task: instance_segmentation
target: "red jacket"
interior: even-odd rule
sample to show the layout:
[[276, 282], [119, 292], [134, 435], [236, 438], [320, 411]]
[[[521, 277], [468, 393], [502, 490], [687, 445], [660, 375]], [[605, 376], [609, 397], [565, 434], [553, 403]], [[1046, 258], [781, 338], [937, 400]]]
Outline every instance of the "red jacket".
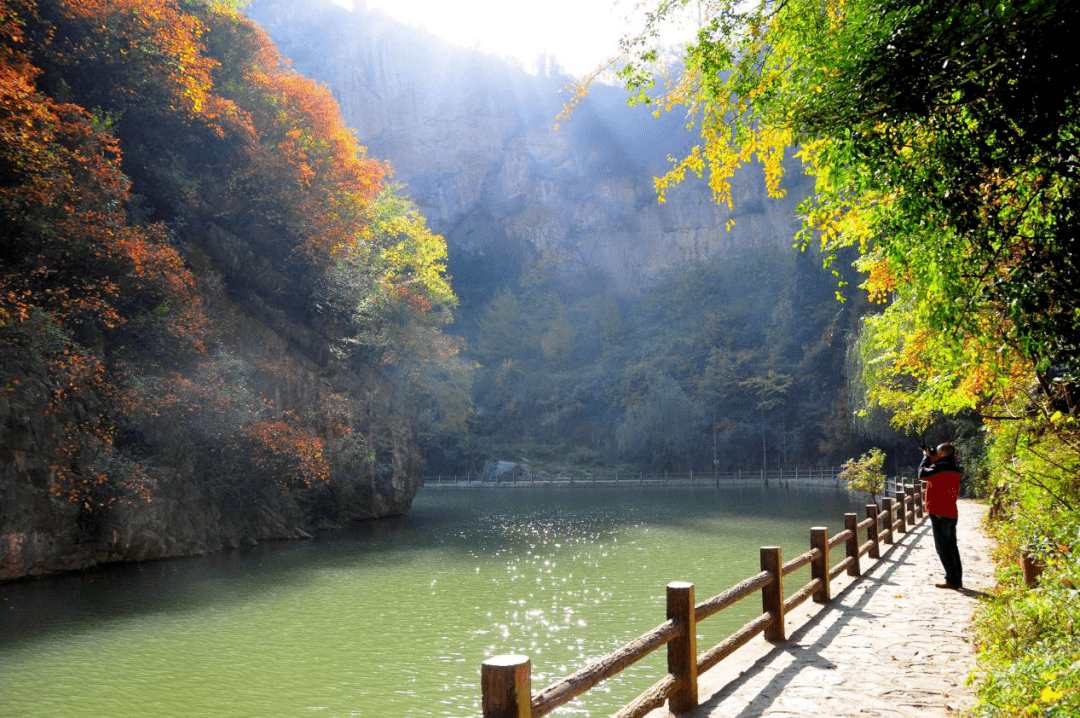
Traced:
[[933, 458], [924, 456], [918, 474], [920, 480], [927, 482], [928, 486], [926, 497], [926, 512], [938, 516], [953, 518], [958, 518], [957, 501], [960, 487], [961, 473], [953, 454]]

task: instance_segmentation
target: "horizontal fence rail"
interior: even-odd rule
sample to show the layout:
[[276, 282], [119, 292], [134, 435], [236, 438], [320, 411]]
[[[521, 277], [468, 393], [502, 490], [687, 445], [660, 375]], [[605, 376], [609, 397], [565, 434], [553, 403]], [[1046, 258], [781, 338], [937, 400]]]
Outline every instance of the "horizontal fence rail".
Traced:
[[[712, 473], [705, 472], [623, 473], [570, 472], [559, 476], [525, 474], [513, 476], [484, 477], [480, 474], [444, 475], [430, 475], [423, 478], [424, 486], [438, 488], [537, 488], [558, 487], [562, 488], [587, 487], [738, 486], [757, 485], [846, 487], [846, 482], [838, 476], [841, 468], [813, 468], [806, 469], [763, 471], [731, 471]], [[888, 477], [881, 494], [889, 497], [904, 488], [906, 478]]]
[[[480, 474], [446, 475], [430, 475], [423, 478], [425, 486], [438, 488], [523, 487], [610, 487], [661, 486], [786, 485], [791, 484], [842, 487], [847, 483], [838, 477], [841, 467], [807, 468], [763, 471], [684, 472], [642, 473], [615, 472], [607, 473], [573, 471], [557, 476], [525, 474], [517, 475], [484, 476]], [[882, 492], [888, 496], [903, 490], [903, 479], [889, 477]]]
[[[860, 521], [856, 513], [845, 514], [845, 529], [830, 537], [826, 527], [812, 527], [809, 551], [783, 563], [780, 547], [760, 547], [760, 572], [695, 605], [693, 584], [679, 581], [667, 584], [667, 619], [655, 628], [536, 693], [531, 692], [531, 662], [526, 655], [499, 655], [486, 660], [481, 667], [482, 718], [541, 718], [666, 645], [668, 672], [647, 690], [613, 715], [617, 718], [638, 718], [667, 703], [671, 711], [686, 711], [698, 705], [697, 685], [698, 675], [720, 663], [759, 634], [771, 642], [787, 641], [785, 615], [809, 599], [822, 605], [831, 601], [831, 581], [844, 572], [853, 577], [861, 576], [861, 556], [874, 560], [881, 558], [881, 544], [888, 545], [924, 518], [924, 493], [912, 485], [899, 485], [889, 497], [866, 506], [866, 518]], [[762, 612], [715, 646], [699, 654], [696, 645], [696, 624], [760, 592]], [[784, 599], [784, 577], [809, 564], [812, 580]], [[845, 558], [830, 567], [829, 551], [844, 545]]]
[[424, 477], [424, 485], [434, 487], [480, 487], [577, 486], [694, 485], [787, 482], [842, 486], [843, 480], [836, 478], [841, 468], [833, 467], [820, 467], [805, 469], [743, 470], [707, 472], [593, 472], [574, 470], [561, 475], [535, 475], [530, 473], [490, 475], [480, 473], [457, 475], [430, 475]]

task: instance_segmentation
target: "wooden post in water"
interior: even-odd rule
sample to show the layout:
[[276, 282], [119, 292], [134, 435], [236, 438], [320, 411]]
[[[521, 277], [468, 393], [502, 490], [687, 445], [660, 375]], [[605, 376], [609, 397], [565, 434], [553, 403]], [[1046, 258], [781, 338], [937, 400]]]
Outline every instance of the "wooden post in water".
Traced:
[[694, 583], [672, 582], [667, 585], [667, 617], [683, 627], [683, 632], [667, 644], [667, 656], [668, 670], [675, 682], [668, 696], [670, 711], [686, 711], [698, 706], [698, 688], [695, 603]]
[[846, 555], [852, 559], [847, 570], [847, 576], [856, 577], [860, 575], [859, 535], [858, 526], [859, 521], [857, 513], [845, 513], [845, 530], [850, 531], [851, 535], [846, 542]]
[[766, 640], [782, 642], [786, 641], [785, 615], [782, 564], [782, 552], [780, 547], [760, 547], [760, 570], [769, 572], [772, 576], [772, 582], [761, 589], [763, 613], [769, 613], [773, 618], [773, 622], [765, 629], [764, 636]]
[[868, 530], [868, 538], [871, 542], [868, 554], [870, 559], [880, 559], [879, 532], [880, 519], [879, 514], [879, 507], [875, 503], [866, 505], [866, 516], [872, 520]]
[[482, 712], [483, 718], [531, 718], [531, 665], [528, 657], [520, 655], [499, 655], [484, 661], [481, 668]]
[[906, 512], [906, 498], [903, 490], [897, 490], [895, 496], [895, 504], [898, 508], [897, 512], [898, 514], [897, 521], [898, 525], [896, 530], [901, 534], [905, 534], [907, 531]]
[[828, 603], [831, 597], [829, 570], [829, 548], [828, 541], [829, 537], [827, 527], [811, 527], [811, 549], [818, 549], [818, 556], [811, 561], [811, 577], [820, 581], [819, 588], [813, 593], [813, 601], [820, 604]]

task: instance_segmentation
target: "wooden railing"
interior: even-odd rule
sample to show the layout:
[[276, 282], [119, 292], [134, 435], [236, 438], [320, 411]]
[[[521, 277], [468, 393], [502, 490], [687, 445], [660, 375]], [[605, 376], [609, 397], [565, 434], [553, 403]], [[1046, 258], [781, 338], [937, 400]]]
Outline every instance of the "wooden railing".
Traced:
[[[694, 584], [676, 581], [667, 585], [667, 620], [652, 630], [533, 695], [531, 691], [531, 663], [526, 655], [499, 655], [484, 662], [481, 669], [482, 709], [484, 718], [540, 718], [630, 666], [666, 644], [668, 674], [615, 714], [615, 718], [638, 718], [668, 702], [671, 711], [686, 711], [698, 705], [697, 677], [762, 633], [767, 641], [787, 641], [785, 615], [808, 599], [823, 605], [832, 599], [831, 581], [845, 571], [851, 577], [862, 575], [861, 556], [880, 560], [882, 544], [892, 545], [896, 535], [905, 533], [924, 518], [923, 492], [908, 484], [892, 497], [884, 498], [880, 507], [875, 503], [866, 505], [866, 518], [860, 522], [856, 513], [845, 514], [845, 529], [830, 538], [827, 527], [811, 528], [810, 550], [784, 563], [779, 546], [760, 548], [760, 572], [699, 604], [694, 604]], [[712, 648], [697, 655], [696, 624], [756, 593], [761, 592], [762, 613]], [[788, 598], [784, 599], [784, 577], [809, 564], [812, 579]], [[833, 566], [828, 565], [830, 548], [845, 546], [845, 558]], [[859, 536], [865, 530], [866, 541], [859, 543]]]

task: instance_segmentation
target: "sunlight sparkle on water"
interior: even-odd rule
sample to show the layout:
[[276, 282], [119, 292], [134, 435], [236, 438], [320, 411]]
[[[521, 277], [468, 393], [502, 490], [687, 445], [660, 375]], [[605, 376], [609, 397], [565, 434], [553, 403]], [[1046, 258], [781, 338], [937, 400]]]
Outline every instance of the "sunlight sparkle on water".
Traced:
[[[489, 656], [521, 652], [533, 658], [533, 686], [545, 686], [656, 626], [665, 617], [664, 585], [673, 580], [694, 580], [701, 599], [756, 573], [759, 537], [805, 550], [806, 528], [843, 513], [839, 506], [822, 515], [816, 495], [812, 511], [792, 511], [790, 540], [778, 520], [757, 521], [727, 512], [719, 494], [625, 494], [580, 492], [546, 495], [501, 489], [492, 493], [444, 494], [417, 501], [408, 520], [366, 525], [353, 537], [257, 548], [253, 551], [65, 579], [73, 588], [45, 601], [44, 583], [0, 588], [0, 598], [48, 608], [21, 622], [44, 627], [0, 649], [0, 698], [5, 718], [39, 718], [45, 714], [77, 718], [137, 714], [144, 718], [172, 718], [195, 705], [203, 718], [286, 718], [307, 713], [334, 715], [393, 715], [408, 718], [458, 718], [479, 714], [479, 665]], [[663, 670], [661, 651], [566, 706], [559, 715], [607, 715], [652, 684]], [[702, 629], [725, 637], [725, 619], [737, 627], [749, 618], [737, 611], [712, 618]], [[778, 496], [755, 491], [737, 495], [746, 514], [757, 501], [779, 502]], [[386, 586], [402, 595], [421, 598], [387, 603]], [[92, 603], [103, 612], [100, 618], [78, 613]], [[51, 616], [68, 616], [65, 623], [48, 624]], [[712, 550], [722, 533], [724, 552]]]

